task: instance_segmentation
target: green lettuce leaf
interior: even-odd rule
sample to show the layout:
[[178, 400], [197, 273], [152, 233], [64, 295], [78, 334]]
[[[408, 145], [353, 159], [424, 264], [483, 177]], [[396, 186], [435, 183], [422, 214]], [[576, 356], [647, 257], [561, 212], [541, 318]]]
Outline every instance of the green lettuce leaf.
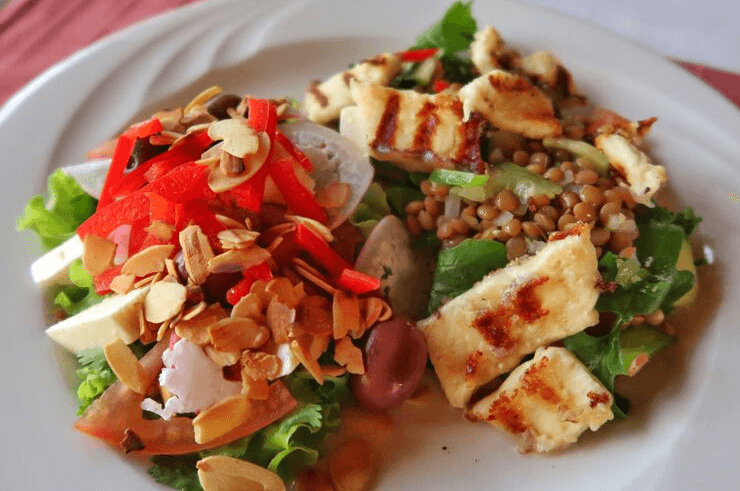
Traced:
[[78, 401], [78, 410], [77, 414], [81, 415], [89, 406], [95, 400], [109, 387], [118, 379], [108, 364], [101, 348], [96, 348], [83, 351], [77, 355], [78, 361], [81, 366], [76, 372], [78, 377], [81, 381], [76, 393]]
[[387, 200], [386, 194], [381, 185], [374, 181], [369, 187], [365, 195], [350, 219], [352, 224], [359, 228], [364, 237], [367, 238], [375, 226], [382, 218], [391, 213]]
[[58, 291], [54, 299], [54, 303], [65, 311], [68, 316], [72, 316], [102, 301], [106, 297], [96, 294], [92, 278], [84, 267], [79, 259], [70, 264], [69, 271], [70, 280], [72, 284], [60, 286]]
[[151, 458], [152, 465], [147, 471], [152, 478], [158, 483], [168, 487], [182, 491], [203, 491], [197, 475], [196, 463], [200, 458], [195, 454], [184, 456], [173, 456], [159, 455]]
[[438, 309], [444, 301], [450, 300], [469, 290], [473, 285], [493, 270], [506, 266], [507, 256], [505, 245], [497, 241], [466, 239], [458, 245], [452, 248], [444, 250], [439, 253], [432, 286], [428, 310], [430, 314]]
[[73, 236], [77, 228], [94, 213], [98, 201], [84, 191], [73, 178], [57, 170], [48, 179], [48, 200], [45, 204], [43, 196], [38, 195], [30, 199], [17, 223], [18, 230], [32, 230], [38, 235], [44, 248], [49, 250], [59, 245]]

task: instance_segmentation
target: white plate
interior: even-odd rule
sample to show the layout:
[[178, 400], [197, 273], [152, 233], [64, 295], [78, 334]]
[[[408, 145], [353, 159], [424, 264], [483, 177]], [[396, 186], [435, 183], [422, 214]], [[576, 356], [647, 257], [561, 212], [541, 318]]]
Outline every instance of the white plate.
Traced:
[[[405, 47], [446, 9], [449, 0], [419, 2], [392, 0], [353, 2], [338, 0], [248, 2], [237, 0], [217, 0], [189, 6], [134, 26], [84, 50], [41, 75], [0, 109], [0, 145], [5, 178], [2, 185], [3, 276], [1, 365], [0, 488], [11, 490], [159, 489], [136, 463], [72, 430], [76, 406], [69, 389], [73, 379], [69, 356], [59, 352], [43, 334], [42, 297], [30, 280], [29, 265], [40, 251], [31, 235], [14, 233], [15, 221], [28, 197], [43, 190], [50, 169], [82, 160], [85, 150], [113, 134], [131, 119], [159, 106], [184, 102], [201, 88], [218, 82], [233, 92], [268, 96], [299, 95], [308, 81], [326, 76], [365, 56]], [[477, 1], [473, 8], [479, 22], [495, 24], [510, 43], [525, 52], [546, 48], [558, 54], [593, 100], [636, 119], [660, 116], [651, 139], [656, 157], [669, 168], [671, 180], [683, 203], [690, 204], [706, 219], [699, 229], [716, 250], [719, 262], [704, 272], [714, 282], [700, 298], [707, 314], [701, 320], [682, 316], [680, 342], [646, 368], [636, 381], [648, 386], [635, 397], [634, 416], [583, 438], [572, 450], [551, 456], [521, 457], [513, 452], [510, 439], [485, 425], [464, 423], [459, 413], [444, 406], [398, 414], [399, 423], [379, 480], [379, 489], [409, 490], [552, 489], [697, 489], [700, 485], [729, 490], [740, 478], [736, 443], [740, 438], [740, 401], [734, 361], [740, 341], [740, 263], [738, 256], [738, 205], [729, 199], [729, 192], [740, 192], [740, 174], [738, 170], [740, 113], [717, 93], [686, 72], [652, 52], [593, 26], [538, 7], [509, 0]]]

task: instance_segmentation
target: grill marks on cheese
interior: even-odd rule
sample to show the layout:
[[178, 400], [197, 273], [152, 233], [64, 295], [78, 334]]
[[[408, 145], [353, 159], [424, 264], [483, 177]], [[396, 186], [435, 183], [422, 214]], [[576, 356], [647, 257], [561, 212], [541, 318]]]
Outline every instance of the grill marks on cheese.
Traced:
[[594, 431], [614, 416], [611, 410], [612, 396], [608, 391], [573, 354], [564, 348], [548, 347], [538, 349], [533, 359], [521, 365], [513, 371], [496, 392], [478, 402], [465, 414], [468, 419], [486, 421], [518, 437], [521, 452], [546, 452], [562, 448], [575, 442], [582, 432], [589, 428]]
[[381, 160], [395, 163], [406, 170], [428, 172], [436, 168], [466, 167], [475, 170], [482, 170], [483, 164], [480, 153], [481, 118], [475, 117], [463, 122], [463, 105], [457, 98], [449, 94], [426, 95], [411, 91], [404, 91], [373, 85], [352, 83], [352, 92], [364, 122], [369, 149], [372, 156]]
[[463, 407], [477, 389], [517, 366], [522, 357], [541, 347], [578, 332], [598, 322], [598, 315], [594, 308], [599, 293], [597, 286], [599, 278], [595, 248], [590, 241], [590, 229], [581, 223], [566, 235], [552, 235], [549, 242], [534, 256], [491, 273], [467, 292], [444, 305], [433, 315], [418, 324], [427, 338], [430, 358], [449, 402], [454, 407]]

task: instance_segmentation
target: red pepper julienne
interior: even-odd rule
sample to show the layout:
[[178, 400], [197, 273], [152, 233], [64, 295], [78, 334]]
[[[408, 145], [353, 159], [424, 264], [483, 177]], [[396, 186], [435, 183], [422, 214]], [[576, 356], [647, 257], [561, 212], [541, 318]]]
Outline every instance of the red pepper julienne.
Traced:
[[398, 53], [397, 53], [403, 62], [418, 62], [423, 61], [432, 57], [436, 55], [440, 51], [439, 48], [425, 48], [423, 49], [413, 49]]

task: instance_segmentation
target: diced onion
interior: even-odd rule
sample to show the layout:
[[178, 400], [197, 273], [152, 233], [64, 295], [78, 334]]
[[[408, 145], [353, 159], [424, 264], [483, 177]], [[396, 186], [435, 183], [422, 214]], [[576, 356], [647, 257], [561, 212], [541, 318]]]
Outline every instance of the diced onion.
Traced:
[[493, 225], [497, 227], [501, 227], [505, 225], [511, 221], [515, 216], [510, 212], [506, 211], [499, 214], [492, 222]]
[[457, 218], [461, 211], [461, 207], [462, 203], [461, 199], [454, 196], [449, 195], [445, 198], [444, 215], [449, 218]]

